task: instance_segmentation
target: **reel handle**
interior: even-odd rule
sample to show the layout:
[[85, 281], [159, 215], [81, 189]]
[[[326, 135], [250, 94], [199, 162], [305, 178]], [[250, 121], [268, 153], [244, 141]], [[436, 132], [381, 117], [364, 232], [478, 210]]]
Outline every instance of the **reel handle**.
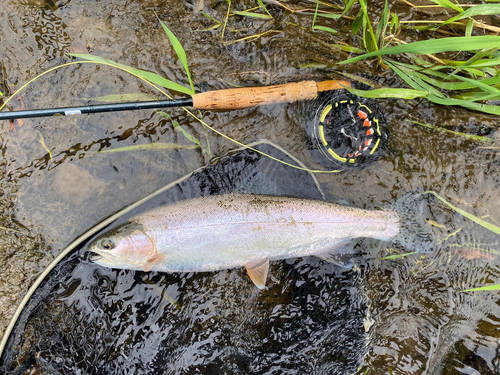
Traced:
[[280, 103], [288, 103], [307, 100], [313, 100], [317, 98], [318, 92], [340, 89], [351, 86], [350, 82], [332, 80], [320, 82], [309, 81], [262, 87], [253, 87], [218, 90], [196, 94], [192, 96], [193, 106], [196, 109], [225, 110], [247, 108], [259, 105], [264, 105]]

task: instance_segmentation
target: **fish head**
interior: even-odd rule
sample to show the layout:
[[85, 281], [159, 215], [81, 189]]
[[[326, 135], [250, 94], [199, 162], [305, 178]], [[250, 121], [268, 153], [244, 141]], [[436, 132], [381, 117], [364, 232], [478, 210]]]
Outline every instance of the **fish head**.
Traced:
[[108, 231], [98, 237], [88, 246], [88, 250], [97, 254], [91, 257], [92, 261], [102, 266], [113, 268], [140, 270], [145, 269], [148, 262], [155, 257], [156, 251], [154, 243], [150, 237], [145, 232], [140, 224], [129, 222]]

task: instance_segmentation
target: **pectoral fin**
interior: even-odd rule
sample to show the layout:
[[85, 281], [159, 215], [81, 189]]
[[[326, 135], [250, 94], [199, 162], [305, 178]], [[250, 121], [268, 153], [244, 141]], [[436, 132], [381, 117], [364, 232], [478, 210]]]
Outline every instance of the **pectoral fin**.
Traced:
[[163, 256], [157, 251], [156, 247], [155, 247], [152, 254], [151, 255], [147, 262], [142, 266], [142, 270], [145, 272], [147, 272], [151, 271], [151, 270], [155, 264], [162, 261], [163, 260]]
[[142, 269], [144, 272], [148, 272], [151, 271], [152, 268], [159, 259], [158, 255], [156, 252], [153, 257], [148, 260], [143, 266]]
[[269, 263], [270, 265], [269, 259], [261, 259], [253, 260], [245, 264], [245, 267], [247, 271], [249, 276], [254, 283], [259, 289], [264, 289], [269, 269]]
[[352, 266], [351, 260], [354, 249], [351, 243], [351, 239], [344, 239], [332, 246], [319, 252], [314, 254], [316, 256], [326, 261], [340, 266], [346, 268], [351, 268]]

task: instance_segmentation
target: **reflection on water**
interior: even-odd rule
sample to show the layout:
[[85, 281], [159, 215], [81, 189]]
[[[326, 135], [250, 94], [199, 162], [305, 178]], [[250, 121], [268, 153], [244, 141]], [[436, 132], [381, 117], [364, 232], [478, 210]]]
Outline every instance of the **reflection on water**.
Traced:
[[[149, 275], [151, 281], [179, 303], [180, 312], [140, 275], [97, 268], [82, 262], [100, 287], [90, 292], [88, 310], [143, 328], [149, 320], [158, 322], [130, 339], [117, 342], [114, 335], [101, 340], [117, 350], [110, 354], [104, 350], [96, 358], [110, 357], [99, 366], [111, 366], [112, 359], [131, 365], [135, 354], [145, 356], [144, 342], [153, 342], [151, 330], [165, 339], [157, 341], [159, 353], [176, 361], [156, 364], [160, 367], [210, 371], [274, 373], [299, 370], [326, 373], [343, 370], [330, 367], [339, 362], [336, 344], [351, 348], [353, 364], [365, 350], [357, 345], [352, 331], [338, 337], [338, 321], [351, 321], [353, 330], [362, 318], [370, 330], [360, 374], [414, 374], [499, 373], [500, 321], [498, 292], [460, 293], [463, 289], [499, 283], [498, 239], [434, 201], [432, 220], [445, 228], [435, 227], [443, 238], [463, 228], [432, 255], [380, 261], [388, 254], [385, 244], [363, 241], [358, 248], [366, 254], [361, 274], [342, 272], [313, 258], [273, 264], [274, 283], [261, 295], [257, 295], [238, 270], [206, 275]], [[225, 88], [230, 84], [261, 85], [308, 79], [327, 80], [331, 73], [318, 69], [300, 69], [301, 64], [314, 62], [333, 63], [348, 55], [330, 48], [331, 36], [310, 32], [311, 17], [268, 4], [275, 23], [247, 17], [230, 17], [223, 39], [230, 41], [276, 29], [262, 37], [226, 45], [221, 42], [221, 28], [202, 32], [214, 23], [197, 11], [201, 10], [223, 22], [228, 2], [202, 1], [20, 1], [2, 1], [0, 31], [0, 89], [5, 95], [42, 71], [66, 61], [65, 52], [91, 53], [155, 72], [187, 86], [183, 70], [157, 22], [154, 12], [172, 29], [186, 49], [193, 78], [198, 90]], [[154, 142], [189, 144], [180, 131], [170, 122], [150, 111], [76, 117], [27, 120], [12, 133], [8, 123], [1, 123], [2, 172], [0, 206], [0, 327], [4, 327], [30, 282], [64, 246], [95, 223], [210, 160], [201, 149], [129, 152], [94, 155], [96, 151]], [[385, 157], [368, 169], [335, 175], [317, 175], [323, 189], [330, 198], [365, 208], [379, 207], [416, 187], [434, 190], [460, 207], [499, 226], [499, 166], [497, 154], [496, 118], [456, 108], [445, 108], [422, 101], [387, 100], [379, 103], [388, 121], [391, 137]], [[26, 108], [81, 105], [98, 96], [136, 92], [157, 94], [121, 71], [86, 65], [66, 67], [35, 82], [20, 96]], [[276, 142], [312, 167], [318, 167], [308, 152], [301, 122], [308, 105], [296, 104], [203, 114], [206, 123], [245, 143], [264, 138]], [[179, 110], [168, 113], [217, 157], [235, 147], [231, 143], [205, 131], [202, 126]], [[492, 148], [413, 125], [407, 119], [492, 137]], [[398, 87], [402, 83], [391, 73], [361, 62], [345, 68], [347, 72], [361, 74], [388, 86]], [[338, 20], [336, 40], [351, 43], [350, 23]], [[346, 297], [352, 304], [356, 293], [364, 295], [359, 310], [344, 310], [337, 302]], [[61, 295], [82, 289], [89, 281], [84, 278], [80, 284], [62, 287]], [[250, 9], [258, 4], [250, 1], [233, 2], [234, 10]], [[403, 19], [412, 9], [397, 2], [393, 6]], [[99, 307], [99, 297], [109, 295], [114, 304]], [[64, 358], [79, 358], [80, 353], [64, 353]], [[53, 159], [39, 141], [41, 133]], [[126, 302], [115, 295], [125, 292]], [[328, 364], [321, 368], [318, 358]], [[117, 324], [116, 331], [128, 326]]]

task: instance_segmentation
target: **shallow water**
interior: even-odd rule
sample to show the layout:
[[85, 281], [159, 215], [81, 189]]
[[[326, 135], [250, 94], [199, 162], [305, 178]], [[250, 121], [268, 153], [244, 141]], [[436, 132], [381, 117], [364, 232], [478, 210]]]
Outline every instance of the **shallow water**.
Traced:
[[[235, 147], [232, 143], [215, 135], [180, 110], [170, 110], [171, 117], [200, 140], [204, 149], [129, 152], [94, 155], [95, 151], [156, 142], [192, 145], [172, 123], [151, 111], [30, 120], [1, 124], [2, 164], [0, 228], [0, 324], [3, 329], [34, 277], [73, 239], [104, 218]], [[311, 62], [332, 63], [348, 56], [330, 48], [322, 42], [352, 42], [348, 24], [341, 21], [334, 27], [341, 31], [335, 37], [310, 31], [311, 16], [288, 12], [277, 6], [271, 7], [275, 22], [231, 16], [223, 36], [226, 42], [272, 30], [279, 30], [252, 40], [225, 45], [221, 39], [222, 28], [200, 32], [214, 24], [196, 10], [200, 9], [223, 22], [228, 2], [206, 1], [2, 1], [0, 32], [0, 91], [6, 95], [46, 69], [70, 61], [65, 52], [90, 53], [157, 73], [188, 86], [183, 70], [154, 15], [155, 11], [180, 40], [186, 50], [191, 73], [198, 91], [226, 88], [230, 83], [249, 86], [313, 79], [342, 78], [327, 70], [300, 67]], [[359, 373], [447, 374], [500, 372], [500, 316], [498, 292], [463, 293], [459, 290], [500, 282], [498, 255], [475, 248], [497, 248], [498, 239], [433, 201], [434, 220], [448, 229], [441, 232], [442, 237], [464, 228], [447, 242], [454, 247], [443, 247], [431, 255], [392, 260], [379, 260], [389, 254], [384, 245], [362, 242], [360, 247], [368, 253], [366, 269], [358, 280], [313, 259], [276, 263], [272, 271], [277, 281], [271, 284], [263, 309], [266, 317], [274, 311], [283, 320], [295, 303], [273, 302], [273, 296], [283, 294], [286, 301], [293, 301], [293, 292], [277, 284], [297, 282], [297, 270], [305, 270], [305, 280], [320, 277], [355, 285], [364, 296], [364, 314], [370, 328], [366, 354]], [[499, 225], [499, 161], [494, 147], [498, 144], [497, 118], [457, 108], [445, 108], [423, 101], [384, 100], [378, 102], [387, 119], [391, 136], [387, 152], [380, 161], [366, 169], [337, 174], [317, 175], [322, 187], [332, 199], [365, 208], [379, 207], [416, 187], [433, 190], [465, 210]], [[86, 64], [64, 67], [37, 80], [12, 103], [15, 109], [81, 105], [98, 96], [129, 93], [159, 94], [126, 73], [104, 66]], [[204, 112], [204, 121], [245, 144], [263, 138], [274, 141], [313, 168], [319, 168], [307, 150], [302, 121], [309, 107], [294, 103], [228, 112]], [[224, 293], [227, 305], [220, 308], [230, 331], [240, 322], [255, 326], [255, 334], [277, 326], [271, 318], [262, 323], [247, 314], [259, 304], [259, 295], [253, 295], [240, 269], [202, 277], [220, 285], [198, 285], [196, 275], [174, 276], [180, 283], [189, 283], [191, 293], [178, 300], [187, 315], [191, 305], [203, 310], [199, 297], [208, 293]], [[366, 62], [344, 68], [394, 88], [403, 85], [393, 74]], [[430, 123], [452, 129], [491, 137], [495, 142], [485, 145], [419, 127], [406, 120]], [[250, 352], [248, 363], [277, 348], [242, 345], [249, 337], [241, 337], [220, 345]], [[259, 373], [292, 372], [289, 357], [265, 358], [270, 367], [252, 368]], [[185, 356], [176, 363], [177, 370], [193, 371], [210, 362], [204, 357]], [[192, 325], [182, 328], [182, 333], [191, 332], [193, 349], [206, 333], [206, 325]], [[324, 315], [317, 326], [304, 324], [304, 332], [328, 332], [331, 316]], [[247, 308], [235, 307], [238, 289], [243, 284], [249, 299]], [[307, 347], [291, 349], [281, 342], [290, 356], [313, 356]], [[257, 6], [257, 1], [233, 2], [233, 9], [242, 10]], [[123, 280], [124, 286], [134, 282], [128, 273], [110, 272]], [[400, 19], [413, 11], [397, 3]], [[289, 5], [312, 8], [315, 2], [303, 2]], [[52, 154], [52, 159], [39, 141], [40, 134]], [[222, 363], [225, 356], [221, 353], [213, 363]], [[310, 348], [318, 348], [319, 343], [311, 339]], [[209, 322], [212, 312], [201, 315]], [[314, 309], [319, 304], [310, 303], [307, 308]], [[407, 36], [422, 37], [410, 31]]]

